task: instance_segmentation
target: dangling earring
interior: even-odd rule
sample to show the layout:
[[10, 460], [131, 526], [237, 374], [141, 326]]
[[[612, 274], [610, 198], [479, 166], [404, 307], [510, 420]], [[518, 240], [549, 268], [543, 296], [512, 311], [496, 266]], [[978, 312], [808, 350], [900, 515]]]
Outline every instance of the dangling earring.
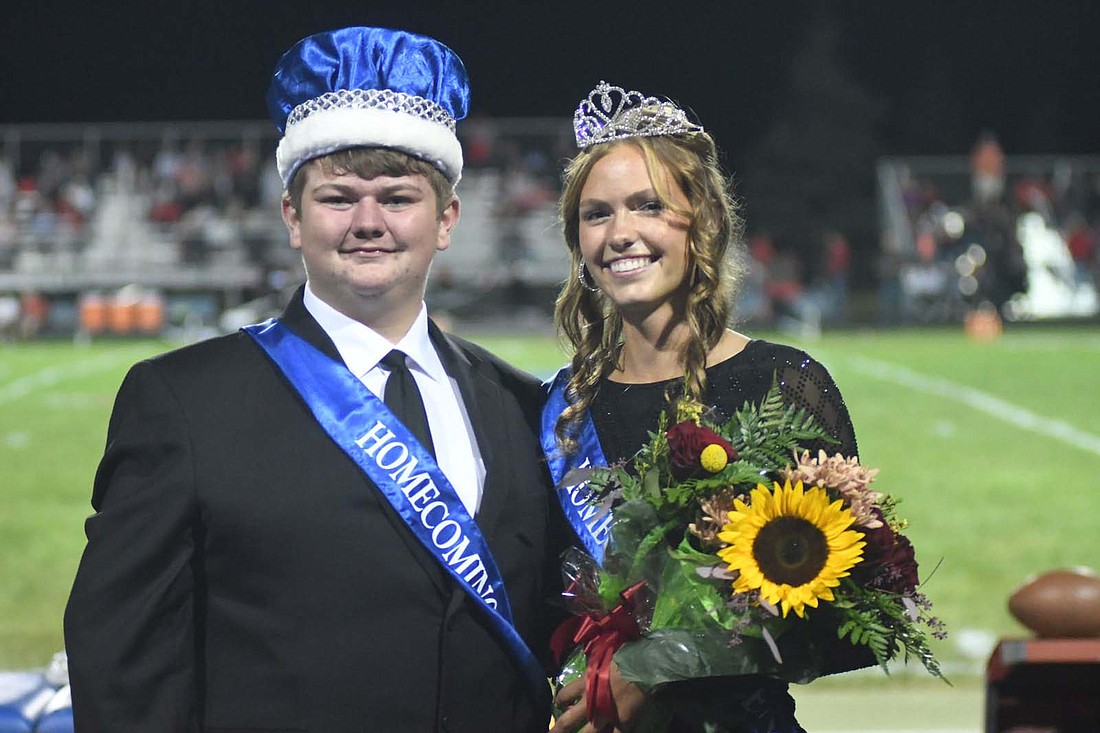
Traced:
[[590, 283], [587, 274], [586, 263], [582, 260], [579, 264], [577, 272], [577, 277], [582, 286], [587, 290], [591, 292], [599, 292], [600, 288]]

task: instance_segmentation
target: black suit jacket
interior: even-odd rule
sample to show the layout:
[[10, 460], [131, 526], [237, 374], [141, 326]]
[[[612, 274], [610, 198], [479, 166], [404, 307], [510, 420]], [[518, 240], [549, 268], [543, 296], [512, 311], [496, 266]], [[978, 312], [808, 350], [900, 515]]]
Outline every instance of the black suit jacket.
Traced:
[[[184, 348], [133, 366], [120, 389], [109, 427], [107, 448], [96, 476], [87, 543], [66, 612], [65, 630], [77, 731], [321, 731], [545, 731], [549, 715], [549, 689], [534, 692], [476, 607], [423, 550], [376, 488], [318, 426], [297, 394], [251, 338], [239, 332]], [[502, 573], [517, 629], [541, 656], [555, 612], [547, 601], [560, 591], [556, 557], [565, 536], [534, 433], [540, 398], [537, 380], [504, 364], [477, 346], [444, 335], [433, 326], [431, 335], [445, 366], [460, 387], [487, 470], [482, 502], [476, 518]], [[284, 313], [282, 322], [333, 358], [340, 359], [333, 344], [304, 308], [300, 291]]]

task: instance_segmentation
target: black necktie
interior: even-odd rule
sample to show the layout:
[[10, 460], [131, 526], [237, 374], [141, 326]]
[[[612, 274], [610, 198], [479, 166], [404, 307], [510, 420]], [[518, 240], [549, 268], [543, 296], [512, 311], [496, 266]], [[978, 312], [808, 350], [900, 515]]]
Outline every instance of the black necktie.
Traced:
[[413, 376], [406, 363], [407, 355], [400, 350], [392, 350], [381, 360], [381, 364], [390, 371], [384, 390], [384, 402], [419, 441], [434, 456], [434, 448], [422, 397]]

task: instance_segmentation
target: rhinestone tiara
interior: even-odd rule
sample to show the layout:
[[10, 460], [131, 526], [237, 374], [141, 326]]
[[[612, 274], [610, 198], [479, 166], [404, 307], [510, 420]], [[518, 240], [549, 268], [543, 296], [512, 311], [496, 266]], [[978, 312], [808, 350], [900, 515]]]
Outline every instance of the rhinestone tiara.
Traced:
[[346, 90], [342, 89], [320, 95], [296, 106], [288, 116], [286, 124], [288, 128], [317, 112], [333, 109], [382, 109], [406, 114], [445, 126], [453, 133], [456, 128], [456, 120], [440, 105], [423, 97], [387, 89], [362, 89]]
[[702, 126], [691, 122], [684, 111], [671, 102], [654, 97], [647, 97], [636, 91], [628, 91], [601, 81], [588, 97], [581, 101], [574, 114], [574, 131], [578, 148], [583, 149], [596, 144], [624, 138], [669, 135], [703, 131]]

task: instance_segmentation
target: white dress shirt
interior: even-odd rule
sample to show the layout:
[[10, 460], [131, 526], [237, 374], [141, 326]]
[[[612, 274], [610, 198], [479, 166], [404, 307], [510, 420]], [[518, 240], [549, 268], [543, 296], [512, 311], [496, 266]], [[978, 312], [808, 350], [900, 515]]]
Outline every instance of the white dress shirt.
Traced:
[[304, 294], [304, 306], [331, 339], [349, 369], [373, 394], [382, 400], [389, 371], [379, 362], [394, 348], [408, 355], [407, 363], [422, 396], [438, 464], [472, 517], [476, 514], [484, 487], [485, 469], [470, 420], [461, 397], [457, 382], [448, 375], [429, 338], [427, 312], [423, 303], [415, 321], [404, 337], [395, 344], [363, 324], [337, 311], [315, 295], [307, 283]]

